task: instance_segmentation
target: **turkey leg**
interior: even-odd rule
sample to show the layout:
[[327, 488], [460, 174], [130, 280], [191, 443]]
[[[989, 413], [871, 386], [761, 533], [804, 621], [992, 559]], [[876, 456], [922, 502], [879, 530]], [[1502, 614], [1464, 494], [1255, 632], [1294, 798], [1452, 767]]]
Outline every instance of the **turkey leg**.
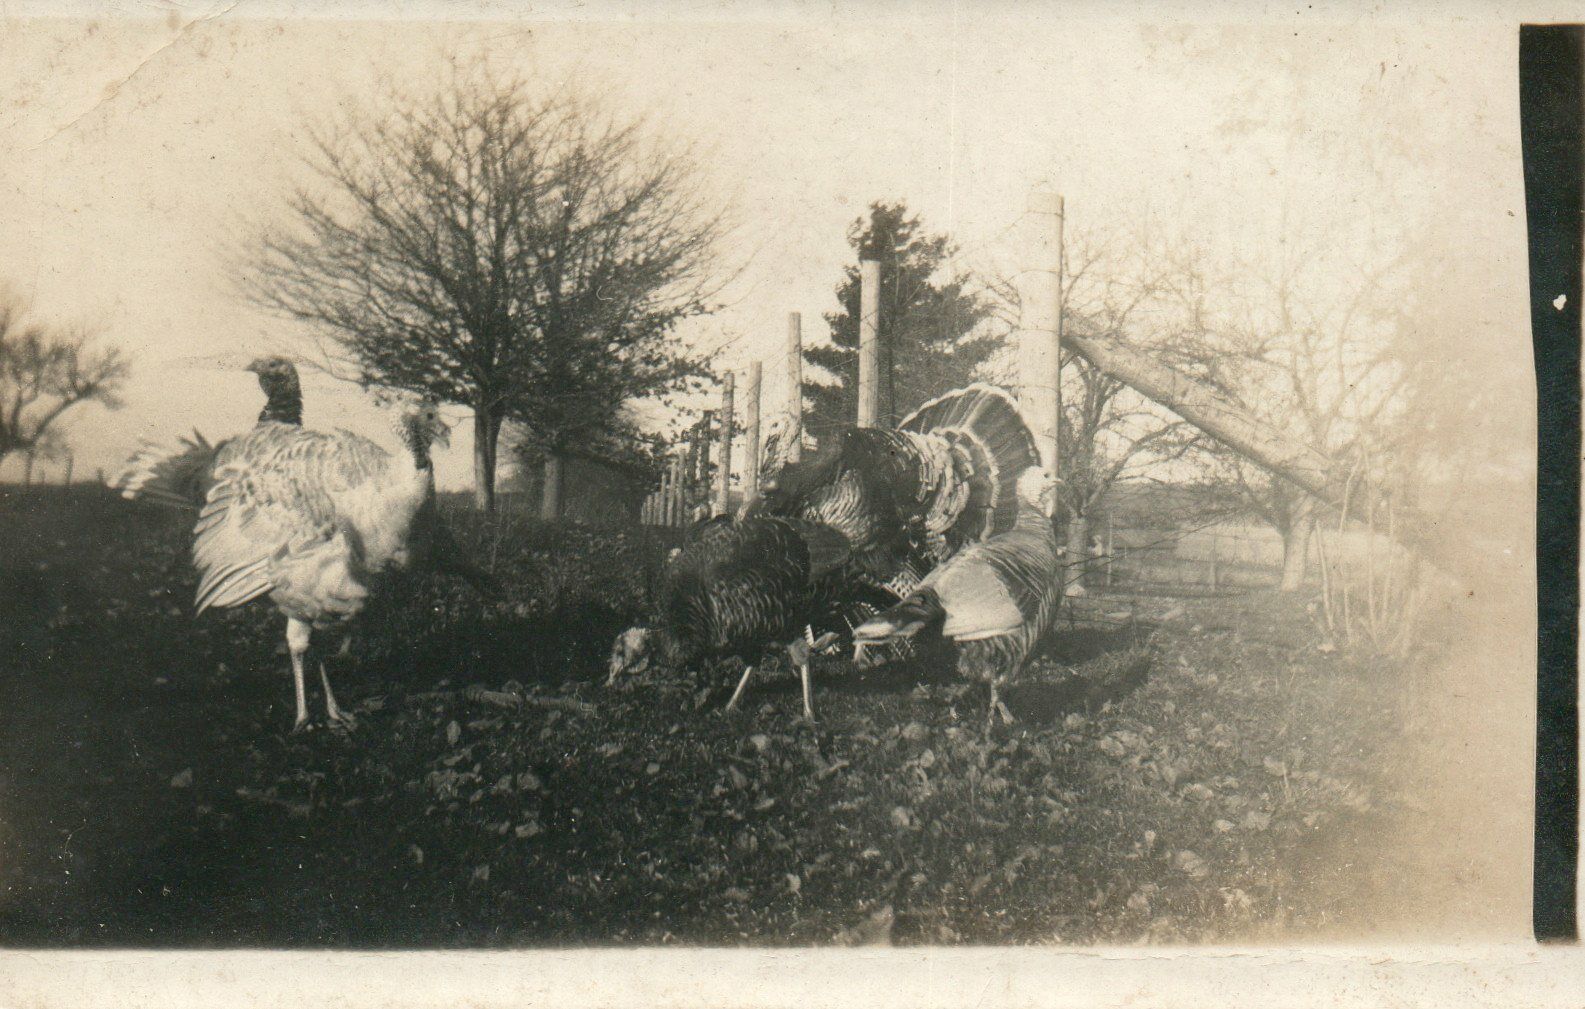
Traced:
[[1016, 720], [1004, 702], [1000, 699], [999, 684], [994, 680], [989, 683], [990, 701], [987, 716], [987, 731], [989, 730], [999, 714], [1004, 724], [1013, 724]]
[[334, 697], [324, 663], [322, 659], [318, 664], [319, 673], [325, 697], [327, 716], [329, 723], [349, 730], [355, 728], [357, 722], [351, 715], [340, 710]]
[[811, 658], [813, 653], [822, 652], [838, 639], [834, 633], [828, 632], [815, 640], [812, 635], [812, 629], [806, 628], [805, 636], [787, 645], [788, 656], [799, 672], [801, 681], [805, 717], [812, 723], [815, 719], [812, 701], [812, 681]]
[[291, 733], [302, 732], [307, 727], [308, 719], [306, 701], [304, 675], [304, 656], [308, 649], [311, 633], [310, 625], [294, 618], [288, 618], [286, 636], [294, 680], [296, 715]]

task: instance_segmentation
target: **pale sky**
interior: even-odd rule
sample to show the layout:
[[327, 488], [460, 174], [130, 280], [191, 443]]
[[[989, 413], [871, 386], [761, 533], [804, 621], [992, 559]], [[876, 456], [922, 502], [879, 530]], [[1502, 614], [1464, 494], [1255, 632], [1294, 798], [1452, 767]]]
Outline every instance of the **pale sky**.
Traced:
[[[872, 199], [905, 198], [930, 227], [951, 232], [973, 260], [1019, 261], [1019, 222], [1030, 186], [1043, 179], [1066, 196], [1069, 228], [1104, 228], [1150, 210], [1214, 247], [1257, 257], [1295, 227], [1326, 228], [1383, 255], [1427, 213], [1452, 213], [1462, 223], [1445, 255], [1488, 264], [1469, 300], [1491, 333], [1492, 351], [1527, 369], [1529, 346], [1516, 76], [1517, 22], [1471, 6], [1439, 5], [1434, 23], [1356, 13], [1347, 8], [1269, 15], [1253, 27], [1187, 21], [1184, 7], [1005, 4], [536, 5], [539, 22], [487, 7], [485, 20], [441, 24], [415, 9], [399, 22], [278, 16], [287, 6], [242, 1], [209, 18], [203, 6], [122, 3], [111, 17], [0, 21], [0, 93], [15, 97], [0, 114], [0, 279], [30, 296], [42, 317], [95, 321], [136, 360], [123, 411], [83, 408], [68, 425], [80, 474], [113, 469], [141, 437], [169, 438], [197, 426], [213, 439], [248, 427], [261, 402], [251, 374], [174, 370], [169, 361], [202, 352], [255, 353], [301, 346], [301, 331], [238, 300], [219, 256], [233, 212], [270, 211], [301, 148], [301, 122], [369, 94], [380, 72], [420, 83], [449, 48], [604, 90], [617, 108], [650, 113], [662, 133], [699, 145], [710, 185], [735, 198], [743, 229], [728, 256], [751, 260], [721, 314], [689, 323], [682, 337], [714, 348], [718, 370], [764, 359], [767, 420], [783, 400], [781, 348], [789, 310], [803, 312], [806, 339], [820, 341], [847, 250], [845, 227]], [[380, 431], [379, 421], [348, 387], [314, 376], [306, 382], [308, 424]], [[437, 470], [443, 489], [470, 480], [468, 425], [462, 425]], [[1253, 19], [1260, 7], [1209, 7], [1225, 23]], [[1378, 157], [1408, 144], [1389, 172]], [[585, 21], [547, 19], [565, 6]]]

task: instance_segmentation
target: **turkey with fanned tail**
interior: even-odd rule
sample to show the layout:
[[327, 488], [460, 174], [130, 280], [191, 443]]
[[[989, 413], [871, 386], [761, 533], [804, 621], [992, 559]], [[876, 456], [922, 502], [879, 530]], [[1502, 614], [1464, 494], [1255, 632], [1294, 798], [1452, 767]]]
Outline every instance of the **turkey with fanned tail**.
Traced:
[[967, 678], [987, 682], [990, 693], [988, 721], [999, 713], [1006, 722], [1014, 720], [1000, 697], [1000, 689], [1020, 674], [1035, 646], [1053, 626], [1063, 594], [1062, 557], [1051, 520], [1056, 508], [1056, 481], [1047, 469], [1028, 468], [1018, 480], [1018, 498], [1022, 506], [1012, 529], [970, 545], [928, 574], [908, 597], [854, 629], [856, 661], [865, 647], [910, 638], [926, 629], [936, 629], [956, 646], [958, 672]]
[[903, 420], [898, 429], [858, 428], [847, 431], [810, 455], [769, 474], [743, 514], [794, 517], [820, 522], [842, 533], [852, 545], [847, 571], [848, 578], [891, 590], [894, 599], [910, 592], [924, 574], [970, 543], [1012, 529], [1019, 510], [1016, 487], [1019, 474], [1040, 462], [1034, 438], [1011, 395], [991, 385], [975, 384], [928, 401]]
[[[293, 731], [307, 726], [304, 666], [313, 630], [339, 626], [359, 614], [386, 576], [406, 568], [429, 549], [420, 539], [433, 524], [424, 520], [434, 509], [434, 486], [430, 447], [450, 440], [433, 400], [408, 404], [392, 416], [403, 450], [395, 454], [360, 436], [343, 430], [325, 434], [285, 424], [263, 424], [229, 443], [213, 469], [213, 481], [195, 529], [193, 559], [200, 576], [196, 597], [197, 612], [238, 606], [267, 595], [287, 620], [286, 637], [294, 679], [296, 713]], [[322, 660], [319, 667], [328, 720], [335, 725], [351, 725], [351, 718], [337, 706]]]
[[694, 662], [737, 658], [745, 667], [726, 708], [735, 708], [755, 667], [777, 648], [783, 648], [802, 679], [804, 716], [813, 719], [810, 655], [831, 646], [840, 635], [839, 610], [850, 590], [840, 576], [851, 549], [842, 533], [813, 521], [766, 516], [735, 519], [722, 516], [694, 525], [682, 547], [668, 561], [659, 579], [653, 626], [630, 628], [617, 637], [610, 659], [608, 686], [625, 673], [640, 671], [654, 661], [669, 668], [683, 668]]

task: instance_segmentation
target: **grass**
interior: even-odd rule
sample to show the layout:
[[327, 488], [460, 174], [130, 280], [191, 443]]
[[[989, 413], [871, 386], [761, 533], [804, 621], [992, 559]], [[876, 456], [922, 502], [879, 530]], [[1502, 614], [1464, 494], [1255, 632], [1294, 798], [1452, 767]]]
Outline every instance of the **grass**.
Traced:
[[1020, 722], [986, 737], [984, 696], [938, 663], [858, 672], [834, 657], [816, 665], [817, 727], [800, 723], [796, 679], [782, 671], [756, 678], [742, 713], [723, 715], [727, 678], [698, 670], [652, 675], [606, 690], [603, 662], [616, 631], [643, 616], [649, 582], [669, 543], [655, 535], [505, 520], [494, 528], [460, 514], [461, 534], [509, 583], [509, 599], [488, 607], [454, 583], [408, 584], [368, 617], [351, 665], [333, 671], [339, 697], [361, 720], [356, 733], [287, 736], [292, 698], [279, 618], [265, 605], [193, 620], [184, 520], [83, 488], [5, 493], [0, 507], [0, 653], [12, 658], [0, 689], [8, 726], [0, 741], [0, 935], [7, 944], [366, 947], [622, 944], [1028, 943], [1274, 941], [1364, 922], [1363, 892], [1383, 876], [1370, 840], [1386, 836], [1397, 806], [1398, 668], [1324, 652], [1300, 601], [1268, 594], [1180, 600], [1093, 595], [1080, 601], [1030, 675], [1007, 698]]

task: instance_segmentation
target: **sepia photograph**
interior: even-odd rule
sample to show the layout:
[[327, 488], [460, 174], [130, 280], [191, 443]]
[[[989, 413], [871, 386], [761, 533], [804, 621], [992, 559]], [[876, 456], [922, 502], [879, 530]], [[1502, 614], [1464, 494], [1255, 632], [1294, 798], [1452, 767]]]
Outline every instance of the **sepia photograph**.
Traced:
[[[1537, 836], [1537, 396], [1517, 10], [1450, 4], [1397, 15], [1376, 8], [755, 0], [706, 4], [184, 4], [6, 4], [0, 19], [0, 949], [6, 1004], [200, 1004], [199, 987], [93, 989], [100, 972], [179, 950], [252, 979], [230, 1005], [321, 1004], [250, 951], [565, 953], [611, 969], [540, 966], [576, 1004], [892, 1004], [1026, 1004], [973, 991], [923, 993], [919, 970], [977, 952], [1128, 973], [1195, 950], [1532, 949]], [[891, 988], [828, 968], [818, 996], [778, 1001], [709, 955], [839, 956], [896, 969]], [[415, 1005], [445, 971], [391, 958], [341, 961], [334, 992], [385, 985], [369, 1005]], [[46, 951], [91, 956], [57, 1003], [36, 994]], [[669, 970], [695, 971], [715, 994], [634, 996]], [[505, 1004], [479, 973], [446, 989], [449, 1004]], [[1063, 1004], [1110, 1004], [1133, 983], [1117, 979]]]

